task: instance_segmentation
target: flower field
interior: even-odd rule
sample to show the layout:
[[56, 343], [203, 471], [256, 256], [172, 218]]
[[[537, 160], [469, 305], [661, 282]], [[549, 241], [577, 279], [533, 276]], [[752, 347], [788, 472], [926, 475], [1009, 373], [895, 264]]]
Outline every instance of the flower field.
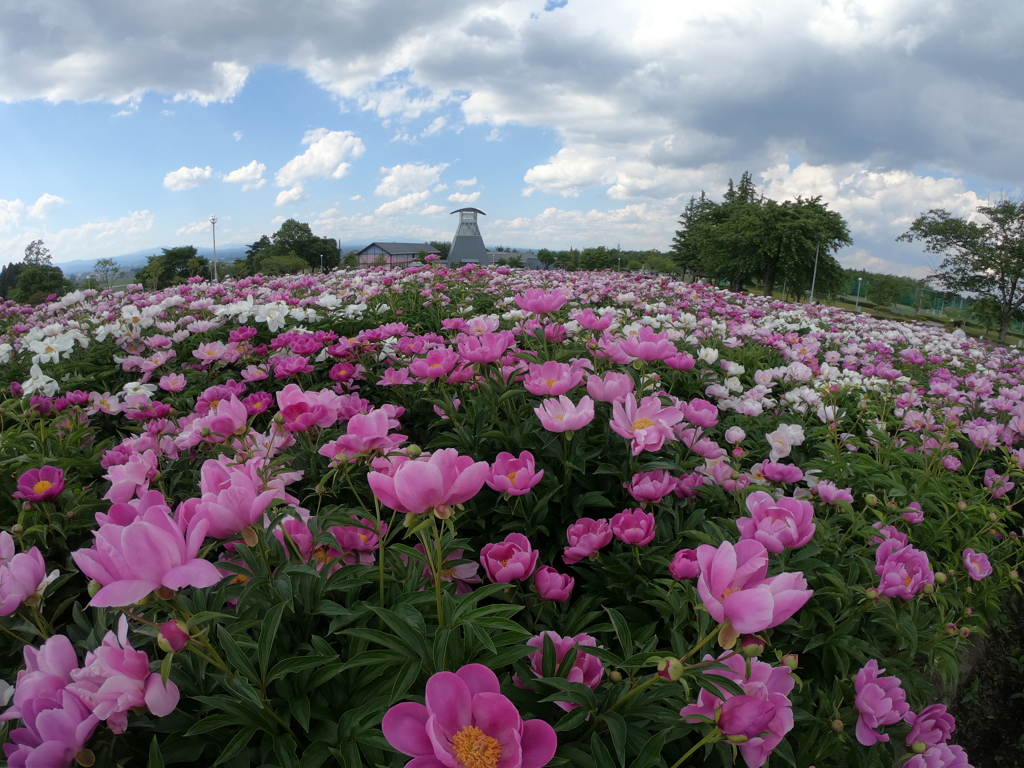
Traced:
[[1021, 519], [1013, 507], [1024, 466], [1024, 357], [935, 330], [644, 275], [427, 266], [182, 285], [162, 291], [77, 292], [38, 307], [0, 304], [0, 679], [5, 754], [12, 767], [85, 765], [472, 768], [745, 766], [958, 768], [969, 764], [941, 695], [953, 683], [968, 636], [998, 624], [1018, 581]]

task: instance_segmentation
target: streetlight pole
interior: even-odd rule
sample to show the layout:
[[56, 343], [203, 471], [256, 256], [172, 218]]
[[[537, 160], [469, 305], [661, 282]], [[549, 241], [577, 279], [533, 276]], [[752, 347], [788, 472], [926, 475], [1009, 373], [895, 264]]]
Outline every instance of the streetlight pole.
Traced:
[[217, 269], [216, 244], [216, 237], [215, 228], [217, 221], [217, 217], [211, 215], [210, 220], [212, 226], [213, 238], [213, 279], [215, 282], [218, 280]]
[[858, 277], [858, 284], [856, 300], [856, 309], [855, 311], [859, 313], [859, 302], [861, 293], [861, 289], [862, 277]]
[[816, 274], [818, 266], [818, 260], [820, 247], [820, 243], [816, 245], [816, 253], [813, 273], [812, 276], [812, 283], [810, 291], [809, 304], [814, 305], [814, 294], [816, 278]]
[[321, 252], [320, 257], [320, 265], [321, 273], [323, 273], [323, 255]]

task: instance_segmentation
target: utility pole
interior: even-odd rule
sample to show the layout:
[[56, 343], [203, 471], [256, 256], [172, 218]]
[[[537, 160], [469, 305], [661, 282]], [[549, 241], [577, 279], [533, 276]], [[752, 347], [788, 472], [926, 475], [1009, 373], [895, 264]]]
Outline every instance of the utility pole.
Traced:
[[855, 311], [859, 313], [860, 312], [859, 308], [859, 304], [861, 292], [861, 285], [863, 278], [858, 276], [858, 283], [856, 301], [856, 307]]
[[217, 269], [216, 244], [216, 237], [215, 228], [217, 221], [217, 217], [212, 215], [211, 214], [210, 221], [212, 226], [213, 240], [213, 279], [215, 282], [218, 280]]
[[820, 247], [820, 243], [816, 245], [816, 253], [813, 273], [812, 276], [812, 282], [810, 292], [809, 302], [812, 306], [814, 303], [814, 294], [816, 278], [816, 274], [818, 266], [818, 260]]

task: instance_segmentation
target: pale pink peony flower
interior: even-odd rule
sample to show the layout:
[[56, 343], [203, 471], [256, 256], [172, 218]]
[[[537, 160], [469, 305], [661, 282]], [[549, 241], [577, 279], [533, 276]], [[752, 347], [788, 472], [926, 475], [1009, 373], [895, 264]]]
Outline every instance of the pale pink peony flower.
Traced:
[[898, 678], [894, 676], [882, 676], [886, 669], [879, 669], [877, 660], [871, 659], [855, 676], [855, 705], [859, 714], [856, 729], [857, 740], [863, 745], [869, 747], [880, 741], [889, 742], [889, 735], [880, 733], [877, 729], [882, 726], [895, 724], [904, 719], [909, 710], [905, 693]]
[[560, 395], [557, 399], [551, 398], [544, 400], [541, 406], [535, 408], [534, 411], [545, 429], [552, 432], [576, 431], [590, 423], [594, 417], [594, 407], [593, 402], [589, 396], [584, 396], [578, 404], [574, 404], [566, 395]]

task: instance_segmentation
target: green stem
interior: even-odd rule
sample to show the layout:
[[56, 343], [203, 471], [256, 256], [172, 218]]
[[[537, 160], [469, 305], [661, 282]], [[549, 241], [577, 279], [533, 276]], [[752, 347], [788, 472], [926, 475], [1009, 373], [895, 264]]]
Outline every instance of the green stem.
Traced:
[[29, 645], [30, 641], [23, 638], [1, 624], [0, 625], [0, 630], [1, 630], [16, 640], [24, 645]]
[[715, 627], [702, 640], [685, 655], [679, 661], [684, 664], [690, 658], [712, 639], [717, 636], [720, 630], [720, 627]]
[[440, 532], [438, 528], [436, 518], [433, 518], [432, 523], [436, 547], [436, 570], [434, 576], [436, 603], [439, 627], [444, 627], [444, 621], [442, 599], [442, 575], [444, 559]]
[[385, 575], [384, 562], [384, 555], [385, 539], [380, 512], [380, 505], [378, 499], [374, 496], [375, 513], [376, 519], [378, 539], [378, 556], [379, 578], [379, 595], [381, 608], [385, 607], [385, 592], [384, 579]]
[[716, 727], [681, 757], [671, 768], [677, 768], [687, 761], [697, 750], [713, 740], [718, 741], [717, 737], [720, 736], [720, 730]]
[[654, 674], [648, 679], [632, 689], [625, 694], [608, 709], [606, 714], [616, 711], [620, 707], [629, 699], [656, 682], [661, 678], [658, 674]]

